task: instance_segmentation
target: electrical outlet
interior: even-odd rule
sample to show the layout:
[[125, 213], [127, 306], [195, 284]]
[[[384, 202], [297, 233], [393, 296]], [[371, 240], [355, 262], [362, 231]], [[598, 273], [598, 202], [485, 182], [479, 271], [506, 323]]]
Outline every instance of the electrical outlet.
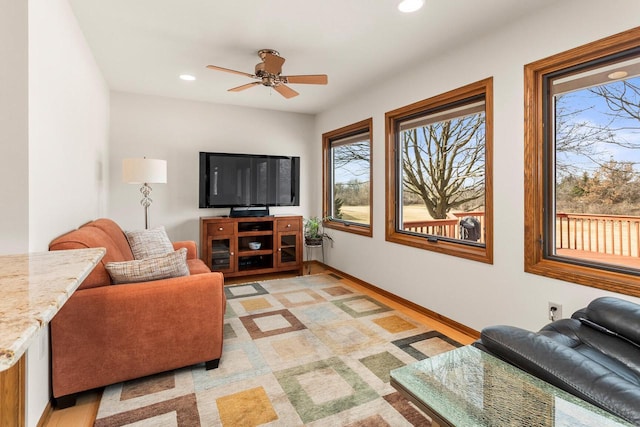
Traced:
[[552, 302], [548, 302], [548, 319], [552, 321], [554, 321], [562, 318], [562, 305], [557, 303]]

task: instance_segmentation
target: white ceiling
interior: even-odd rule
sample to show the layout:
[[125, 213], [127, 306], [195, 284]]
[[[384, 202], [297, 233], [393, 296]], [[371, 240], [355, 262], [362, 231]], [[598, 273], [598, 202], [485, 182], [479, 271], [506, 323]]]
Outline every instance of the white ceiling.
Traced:
[[[320, 112], [366, 88], [393, 78], [395, 72], [472, 40], [560, 0], [428, 0], [421, 10], [410, 15], [397, 11], [397, 0], [69, 0], [96, 60], [112, 90], [311, 114]], [[259, 85], [240, 93], [226, 90], [253, 81], [247, 77], [205, 69], [210, 64], [250, 73], [260, 60], [256, 51], [265, 48], [276, 49], [286, 59], [282, 75], [313, 74], [328, 74], [328, 86], [290, 84], [301, 95], [287, 100], [270, 88]], [[186, 82], [177, 77], [184, 72], [196, 76], [196, 82]]]

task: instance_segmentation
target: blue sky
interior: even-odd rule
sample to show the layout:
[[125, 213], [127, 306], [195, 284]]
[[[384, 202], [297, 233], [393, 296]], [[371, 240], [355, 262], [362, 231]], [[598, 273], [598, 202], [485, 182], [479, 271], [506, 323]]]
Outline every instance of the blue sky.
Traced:
[[[562, 96], [562, 103], [568, 110], [581, 111], [570, 119], [575, 123], [584, 123], [595, 126], [607, 126], [610, 122], [610, 129], [620, 129], [615, 132], [615, 139], [631, 147], [625, 147], [613, 144], [608, 144], [593, 140], [591, 147], [600, 153], [599, 158], [604, 161], [612, 159], [618, 161], [630, 161], [635, 163], [633, 168], [640, 173], [640, 121], [636, 120], [617, 118], [611, 123], [613, 116], [604, 99], [586, 89], [578, 91], [569, 93]], [[590, 173], [598, 168], [598, 164], [586, 157], [575, 154], [558, 153], [558, 161], [572, 166], [577, 169]], [[626, 80], [640, 88], [640, 76]], [[621, 82], [613, 82], [608, 85], [621, 85]], [[633, 93], [628, 96], [634, 96], [634, 102], [638, 102]]]

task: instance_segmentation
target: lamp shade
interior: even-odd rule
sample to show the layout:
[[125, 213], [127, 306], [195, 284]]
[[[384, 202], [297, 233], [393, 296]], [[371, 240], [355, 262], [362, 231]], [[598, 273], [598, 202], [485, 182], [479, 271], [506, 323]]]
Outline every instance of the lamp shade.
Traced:
[[131, 184], [158, 183], [167, 183], [167, 164], [166, 160], [139, 158], [123, 159], [123, 182]]

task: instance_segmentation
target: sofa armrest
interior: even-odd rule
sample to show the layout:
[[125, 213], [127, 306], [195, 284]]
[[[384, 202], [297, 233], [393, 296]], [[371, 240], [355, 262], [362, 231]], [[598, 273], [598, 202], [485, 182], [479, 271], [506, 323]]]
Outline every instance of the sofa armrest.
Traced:
[[76, 291], [51, 321], [52, 369], [54, 398], [61, 396], [173, 369], [220, 358], [223, 339], [222, 335], [226, 302], [223, 285], [223, 276], [219, 273], [201, 274], [141, 283], [106, 286]]
[[197, 249], [196, 242], [194, 241], [177, 241], [172, 243], [175, 251], [183, 247], [187, 249], [187, 259], [196, 259], [197, 257]]
[[617, 415], [636, 425], [640, 425], [640, 410], [638, 403], [640, 396], [640, 389], [638, 385], [626, 380], [607, 368], [575, 350], [555, 341], [551, 338], [511, 326], [500, 325], [484, 328], [481, 334], [482, 347], [487, 348], [488, 352], [537, 377], [597, 406]]

